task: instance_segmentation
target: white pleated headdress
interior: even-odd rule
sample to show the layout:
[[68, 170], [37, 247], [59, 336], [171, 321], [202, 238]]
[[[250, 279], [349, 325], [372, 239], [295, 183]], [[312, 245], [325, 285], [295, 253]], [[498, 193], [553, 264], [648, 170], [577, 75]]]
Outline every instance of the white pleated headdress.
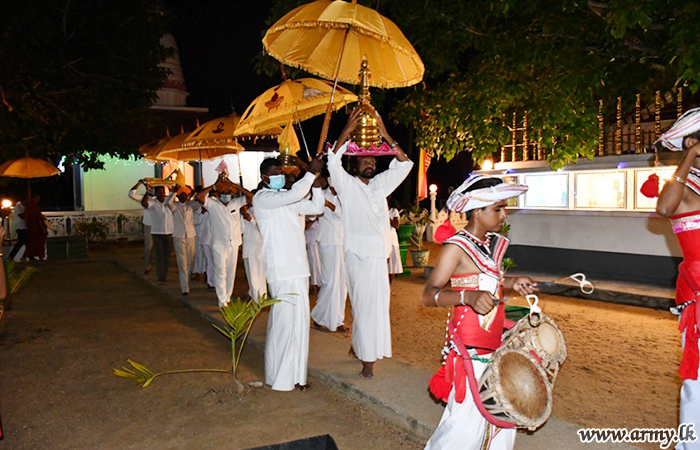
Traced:
[[520, 195], [528, 190], [528, 186], [520, 184], [502, 183], [494, 186], [468, 191], [469, 187], [479, 181], [491, 178], [501, 179], [497, 177], [477, 175], [467, 179], [463, 184], [453, 191], [447, 201], [447, 208], [452, 211], [462, 213], [487, 206]]
[[683, 150], [683, 138], [691, 134], [700, 130], [700, 108], [695, 108], [687, 111], [677, 120], [671, 128], [661, 135], [657, 142], [659, 142], [665, 147], [673, 151], [678, 151]]

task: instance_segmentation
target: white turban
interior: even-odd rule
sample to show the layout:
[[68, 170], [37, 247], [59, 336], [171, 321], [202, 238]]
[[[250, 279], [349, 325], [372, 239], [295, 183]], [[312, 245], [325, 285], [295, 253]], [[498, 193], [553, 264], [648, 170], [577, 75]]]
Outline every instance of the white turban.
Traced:
[[683, 150], [683, 138], [695, 132], [700, 131], [700, 108], [695, 108], [687, 111], [677, 120], [671, 128], [661, 135], [658, 141], [665, 147], [673, 151]]
[[469, 178], [451, 194], [447, 201], [447, 208], [452, 211], [462, 213], [494, 204], [500, 201], [508, 199], [520, 195], [528, 190], [528, 186], [520, 184], [504, 183], [489, 187], [467, 191], [468, 188], [479, 181], [492, 178], [501, 179], [497, 177], [478, 175]]

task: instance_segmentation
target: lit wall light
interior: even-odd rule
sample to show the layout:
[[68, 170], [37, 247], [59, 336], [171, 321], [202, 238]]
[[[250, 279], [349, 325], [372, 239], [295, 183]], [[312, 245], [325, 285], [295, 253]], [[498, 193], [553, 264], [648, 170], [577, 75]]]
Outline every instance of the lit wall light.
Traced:
[[13, 204], [11, 200], [7, 199], [3, 199], [1, 203], [2, 208], [11, 208]]
[[490, 159], [486, 159], [482, 162], [481, 166], [481, 170], [492, 170], [494, 166], [493, 161]]
[[436, 184], [432, 184], [429, 186], [429, 190], [432, 194], [433, 193], [437, 192], [438, 188]]

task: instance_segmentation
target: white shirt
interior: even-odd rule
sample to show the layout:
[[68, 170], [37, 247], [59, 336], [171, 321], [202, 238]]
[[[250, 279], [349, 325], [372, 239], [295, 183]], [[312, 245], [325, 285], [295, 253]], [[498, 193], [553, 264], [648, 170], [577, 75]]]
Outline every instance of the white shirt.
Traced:
[[196, 237], [196, 231], [194, 223], [194, 212], [202, 206], [196, 200], [190, 200], [185, 203], [175, 202], [170, 205], [173, 215], [174, 223], [173, 234], [173, 238], [192, 238]]
[[263, 245], [262, 236], [257, 225], [257, 223], [252, 206], [248, 208], [248, 210], [251, 217], [251, 222], [242, 217], [243, 238], [242, 253], [242, 258], [257, 257], [262, 257], [263, 249]]
[[320, 244], [331, 245], [343, 245], [344, 234], [343, 229], [343, 219], [342, 208], [338, 197], [333, 194], [329, 188], [324, 191], [325, 200], [331, 203], [335, 206], [335, 211], [326, 206], [323, 215], [319, 217], [319, 231], [318, 240]]
[[174, 225], [173, 220], [173, 215], [169, 205], [173, 203], [175, 196], [174, 191], [172, 194], [166, 197], [163, 203], [159, 202], [156, 197], [148, 197], [148, 210], [150, 211], [151, 221], [151, 234], [168, 235], [172, 234]]
[[26, 230], [27, 228], [26, 223], [23, 218], [18, 215], [24, 214], [25, 210], [25, 206], [21, 202], [17, 202], [15, 206], [13, 214], [14, 216], [15, 230]]
[[315, 174], [308, 172], [288, 190], [282, 190], [278, 191], [265, 188], [258, 191], [253, 198], [254, 212], [263, 240], [263, 249], [266, 272], [268, 281], [275, 282], [306, 277], [310, 275], [306, 250], [303, 220], [300, 220], [300, 215], [317, 215], [323, 213], [324, 205], [323, 191], [319, 188], [312, 189], [312, 200], [304, 199], [315, 179]]
[[194, 224], [198, 245], [211, 245], [210, 218], [211, 217], [209, 213], [204, 213], [201, 207], [196, 211], [194, 213]]
[[232, 198], [225, 206], [220, 200], [206, 195], [204, 205], [210, 215], [211, 245], [221, 245], [225, 247], [236, 247], [241, 245], [242, 241], [242, 234], [240, 224], [240, 215], [239, 208], [246, 204], [246, 199], [244, 196]]
[[[151, 214], [149, 208], [143, 208], [143, 214], [142, 223], [147, 226], [151, 226]], [[144, 194], [137, 194], [136, 189], [129, 190], [128, 196], [132, 199], [140, 203], [141, 204], [142, 199]]]
[[378, 174], [366, 184], [358, 178], [347, 173], [342, 167], [341, 158], [349, 143], [345, 143], [337, 153], [329, 152], [327, 166], [344, 211], [343, 217], [345, 237], [345, 250], [363, 256], [387, 258], [391, 252], [390, 239], [390, 225], [386, 198], [394, 191], [409, 174], [413, 166], [411, 160], [400, 162], [395, 158], [391, 162], [387, 170]]

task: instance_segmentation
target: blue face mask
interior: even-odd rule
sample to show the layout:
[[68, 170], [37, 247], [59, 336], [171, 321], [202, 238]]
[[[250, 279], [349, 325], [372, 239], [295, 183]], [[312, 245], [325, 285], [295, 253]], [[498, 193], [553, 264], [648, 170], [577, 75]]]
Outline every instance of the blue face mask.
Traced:
[[231, 199], [231, 195], [225, 194], [221, 194], [219, 199], [220, 199], [221, 202], [228, 203]]
[[270, 189], [277, 190], [278, 190], [282, 189], [285, 185], [286, 180], [284, 175], [271, 175], [273, 176], [269, 176], [269, 181], [268, 185]]

